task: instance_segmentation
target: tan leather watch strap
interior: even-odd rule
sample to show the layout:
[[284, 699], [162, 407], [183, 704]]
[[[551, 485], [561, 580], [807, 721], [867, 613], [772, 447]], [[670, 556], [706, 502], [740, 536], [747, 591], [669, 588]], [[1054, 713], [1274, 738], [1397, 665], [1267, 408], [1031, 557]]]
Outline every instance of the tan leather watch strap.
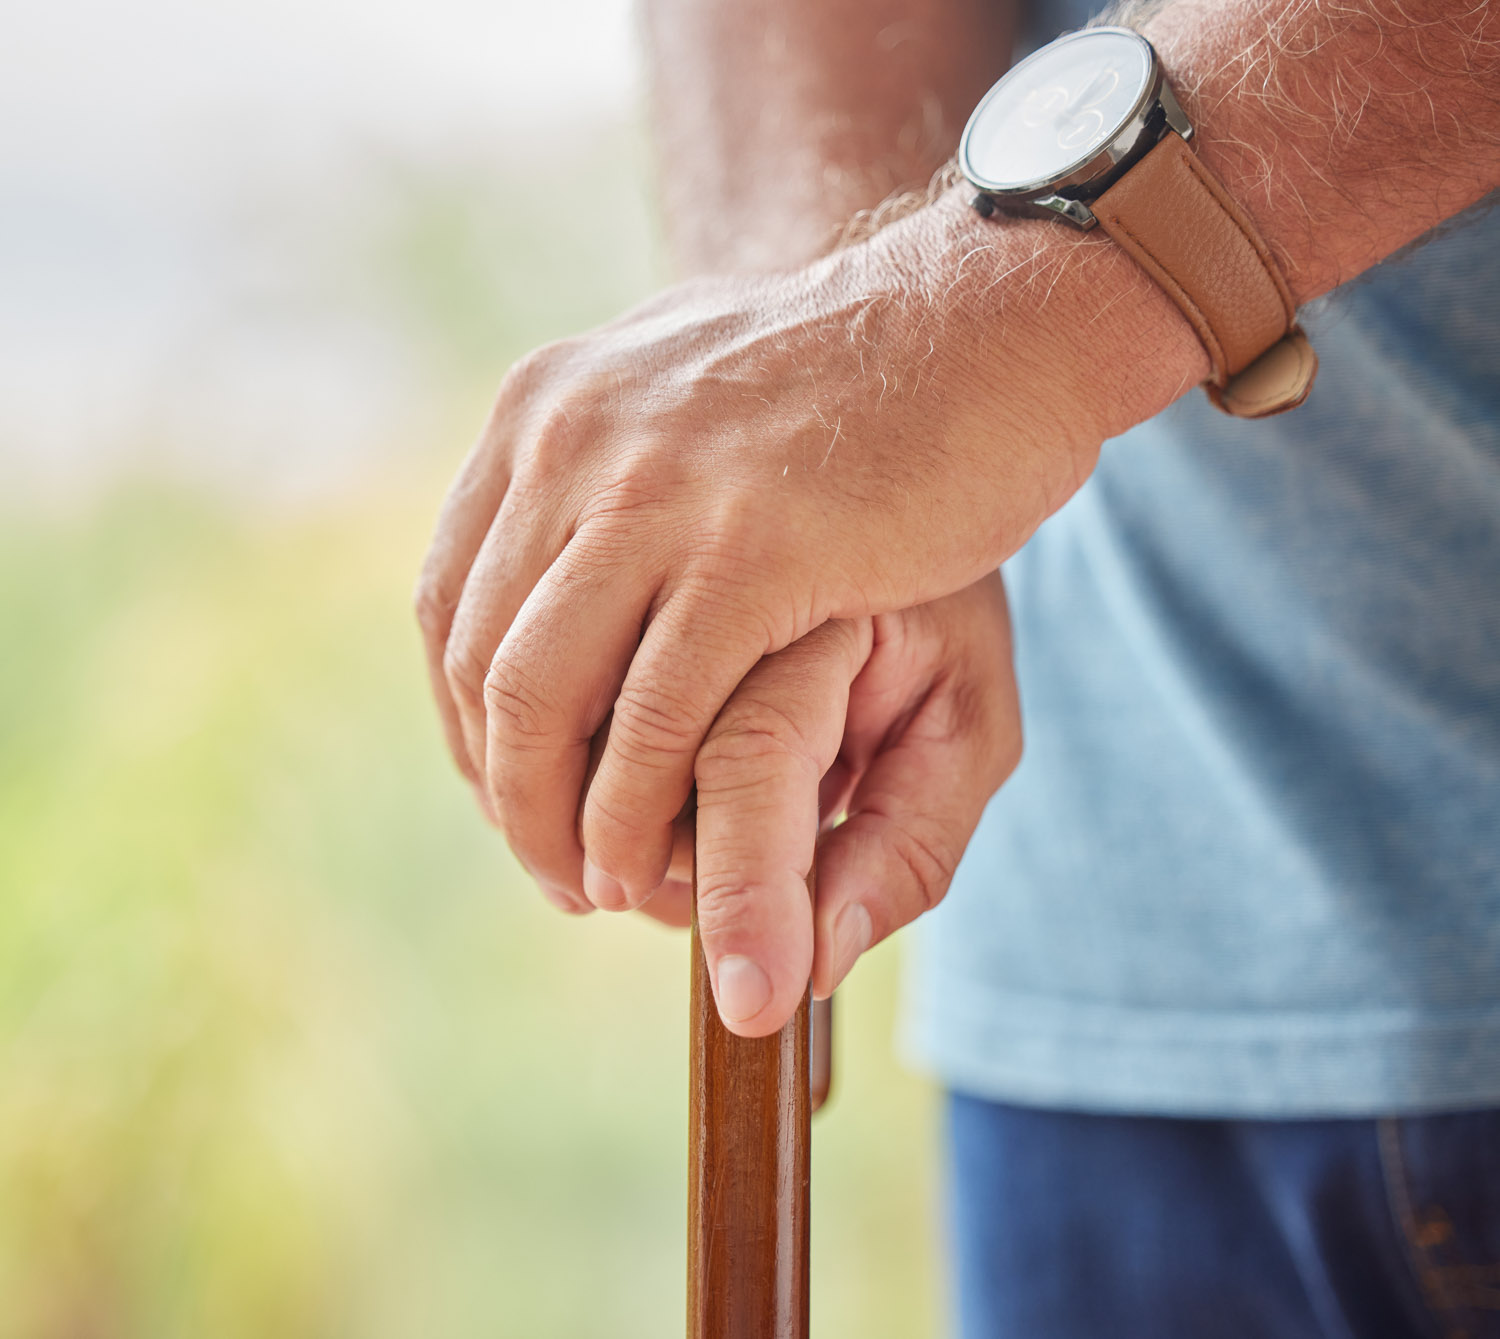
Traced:
[[1317, 371], [1317, 357], [1295, 321], [1295, 307], [1285, 281], [1258, 230], [1177, 133], [1171, 131], [1090, 206], [1099, 223], [1157, 281], [1191, 322], [1210, 356], [1212, 371], [1206, 390], [1218, 408], [1240, 417], [1262, 417], [1295, 407], [1305, 400]]

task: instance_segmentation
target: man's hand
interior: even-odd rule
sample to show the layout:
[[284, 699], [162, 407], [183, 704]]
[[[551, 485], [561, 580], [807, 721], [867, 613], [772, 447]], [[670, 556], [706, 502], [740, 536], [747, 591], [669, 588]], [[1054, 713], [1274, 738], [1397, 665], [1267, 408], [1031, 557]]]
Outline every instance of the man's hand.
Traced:
[[[773, 1033], [793, 1014], [810, 977], [817, 996], [832, 994], [861, 953], [940, 901], [986, 804], [1020, 759], [1021, 729], [1003, 587], [997, 573], [953, 596], [897, 614], [827, 623], [755, 666], [722, 710], [696, 760], [699, 929], [721, 1015], [732, 1030], [748, 1037]], [[689, 917], [691, 838], [680, 844], [670, 880], [643, 909], [678, 925]], [[818, 845], [816, 902], [810, 901], [805, 883]]]
[[[508, 377], [488, 428], [448, 500], [418, 593], [435, 689], [459, 763], [484, 791], [521, 857], [558, 899], [637, 906], [662, 880], [698, 749], [720, 708], [752, 665], [832, 618], [855, 619], [954, 592], [1006, 557], [1085, 476], [1103, 439], [1149, 417], [1203, 377], [1208, 362], [1184, 318], [1117, 247], [1046, 221], [979, 222], [953, 193], [859, 246], [779, 276], [707, 280], [671, 291], [611, 327], [540, 351]], [[1333, 6], [1296, 0], [1172, 0], [1145, 22], [1197, 130], [1198, 153], [1262, 228], [1300, 303], [1359, 273], [1500, 183], [1500, 51], [1488, 8], [1455, 0], [1411, 9], [1363, 0]], [[584, 800], [591, 739], [613, 710], [607, 744]]]
[[[674, 822], [692, 790], [694, 758], [730, 694], [756, 663], [831, 619], [857, 619], [922, 603], [965, 587], [996, 566], [1084, 479], [1124, 397], [1118, 380], [1065, 353], [1042, 312], [1044, 291], [1019, 274], [1003, 300], [1013, 337], [992, 347], [973, 324], [962, 325], [959, 297], [923, 292], [911, 269], [923, 259], [900, 224], [870, 242], [786, 275], [700, 279], [670, 290], [606, 328], [539, 350], [508, 376], [489, 424], [445, 505], [419, 598], [435, 687], [458, 762], [480, 785], [518, 856], [557, 901], [580, 893], [607, 910], [640, 906], [667, 876]], [[960, 240], [983, 225], [950, 196], [952, 235]], [[608, 739], [584, 798], [591, 740], [609, 716]], [[1130, 261], [1081, 239], [1059, 238], [1126, 267]]]

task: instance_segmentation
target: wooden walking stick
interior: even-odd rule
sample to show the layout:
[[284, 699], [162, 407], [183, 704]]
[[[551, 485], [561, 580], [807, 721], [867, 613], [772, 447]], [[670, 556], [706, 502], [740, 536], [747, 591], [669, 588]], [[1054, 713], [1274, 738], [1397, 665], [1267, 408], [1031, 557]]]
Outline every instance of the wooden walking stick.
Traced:
[[[810, 1128], [814, 1089], [825, 1098], [829, 1087], [829, 1009], [818, 1005], [818, 1046], [810, 1048], [810, 1007], [806, 995], [792, 1020], [773, 1036], [748, 1041], [727, 1031], [717, 1015], [694, 913], [692, 936], [688, 1253], [688, 1339], [807, 1339], [809, 1310]], [[819, 1074], [810, 1075], [812, 1050], [819, 1050]]]

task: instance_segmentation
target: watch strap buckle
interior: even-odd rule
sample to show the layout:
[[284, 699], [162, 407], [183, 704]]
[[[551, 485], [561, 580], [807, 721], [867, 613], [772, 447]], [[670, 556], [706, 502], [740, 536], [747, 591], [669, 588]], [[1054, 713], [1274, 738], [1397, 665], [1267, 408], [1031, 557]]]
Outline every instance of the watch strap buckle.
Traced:
[[1222, 411], [1236, 417], [1254, 419], [1263, 418], [1295, 408], [1306, 401], [1318, 369], [1317, 355], [1300, 326], [1294, 325], [1284, 336], [1238, 373], [1220, 384], [1206, 382], [1205, 390], [1211, 402]]

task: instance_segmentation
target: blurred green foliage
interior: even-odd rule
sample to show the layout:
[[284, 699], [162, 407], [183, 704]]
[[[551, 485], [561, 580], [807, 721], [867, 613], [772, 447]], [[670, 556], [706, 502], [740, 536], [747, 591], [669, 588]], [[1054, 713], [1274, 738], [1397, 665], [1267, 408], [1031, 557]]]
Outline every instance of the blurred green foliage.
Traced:
[[[406, 602], [431, 518], [463, 438], [416, 466], [391, 460], [346, 495], [295, 511], [259, 511], [143, 475], [79, 513], [6, 506], [0, 533], [0, 1339], [657, 1339], [682, 1332], [684, 1270], [687, 967], [684, 939], [638, 918], [563, 919], [531, 893], [444, 759]], [[521, 217], [512, 194], [413, 185], [371, 254], [396, 320], [439, 351], [435, 421], [476, 422], [506, 356], [607, 310], [650, 269], [634, 243], [628, 260], [585, 224], [597, 177]], [[838, 1094], [814, 1135], [814, 1331], [872, 1339], [935, 1333], [931, 1095], [889, 1058], [895, 971], [889, 946], [870, 955], [841, 996]], [[500, 248], [530, 258], [508, 276], [484, 278], [501, 217]]]

